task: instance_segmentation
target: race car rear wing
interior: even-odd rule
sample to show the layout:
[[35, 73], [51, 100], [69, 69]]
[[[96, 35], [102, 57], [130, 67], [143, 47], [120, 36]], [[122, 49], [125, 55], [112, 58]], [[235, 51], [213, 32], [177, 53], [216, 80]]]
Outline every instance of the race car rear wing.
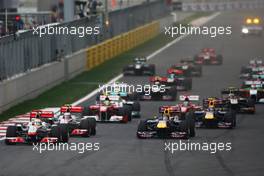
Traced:
[[159, 109], [159, 113], [164, 113], [166, 110], [170, 112], [171, 113], [175, 113], [180, 112], [179, 107], [175, 106], [160, 106]]
[[225, 108], [229, 106], [229, 102], [230, 101], [216, 98], [206, 98], [208, 99], [204, 99], [203, 102], [203, 107], [206, 108]]
[[199, 95], [180, 95], [179, 98], [180, 101], [185, 101], [187, 99], [190, 101], [199, 101], [199, 97], [200, 99]]
[[53, 118], [54, 116], [54, 112], [52, 111], [48, 111], [34, 110], [36, 111], [32, 111], [30, 114], [30, 118]]
[[82, 113], [84, 109], [82, 106], [63, 106], [60, 108], [60, 112], [63, 113], [67, 112], [72, 113]]
[[108, 96], [104, 95], [100, 95], [100, 101], [105, 101], [107, 98], [111, 101], [117, 101], [121, 98], [120, 97], [119, 95], [110, 95]]

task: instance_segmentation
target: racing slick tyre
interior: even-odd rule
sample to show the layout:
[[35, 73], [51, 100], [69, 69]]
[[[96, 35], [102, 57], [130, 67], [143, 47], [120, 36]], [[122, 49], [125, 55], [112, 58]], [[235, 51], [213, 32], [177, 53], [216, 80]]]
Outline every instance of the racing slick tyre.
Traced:
[[151, 65], [149, 66], [150, 76], [154, 76], [156, 72], [155, 65]]
[[135, 118], [140, 118], [140, 113], [141, 107], [139, 102], [137, 101], [135, 101], [132, 105], [132, 111], [137, 113], [132, 116]]
[[126, 122], [131, 121], [131, 111], [129, 115], [129, 109], [128, 108], [124, 106], [123, 108], [119, 108], [118, 112], [117, 113], [118, 116], [123, 116], [124, 117], [122, 121], [120, 122], [124, 123], [128, 123]]
[[66, 124], [60, 124], [59, 128], [60, 138], [60, 142], [65, 143], [67, 143], [69, 140], [69, 134], [68, 125]]
[[91, 132], [90, 129], [91, 131], [91, 127], [87, 118], [86, 119], [82, 119], [80, 123], [80, 129], [84, 129], [87, 130], [87, 133], [82, 136], [84, 137], [89, 137]]
[[255, 114], [255, 101], [251, 99], [249, 99], [248, 102], [248, 106], [250, 107], [254, 107], [254, 110], [249, 113], [254, 114]]
[[[6, 137], [17, 137], [17, 130], [16, 126], [8, 126], [6, 133]], [[15, 143], [8, 142], [10, 141], [6, 139], [5, 142], [6, 145], [15, 145]]]
[[126, 114], [127, 112], [128, 117], [128, 121], [131, 121], [132, 119], [132, 110], [133, 110], [132, 106], [128, 105], [124, 105], [123, 109], [124, 107]]
[[192, 88], [192, 79], [190, 78], [191, 79], [187, 79], [186, 84], [186, 88], [187, 90], [191, 90]]
[[202, 75], [202, 66], [196, 66], [196, 68], [195, 68], [198, 73], [197, 77], [201, 77]]
[[90, 135], [94, 135], [92, 136], [96, 135], [96, 120], [93, 118], [89, 118], [87, 119], [90, 127]]
[[[137, 131], [138, 132], [143, 132], [147, 131], [147, 125], [145, 120], [140, 120]], [[139, 138], [143, 138], [139, 136], [137, 132], [137, 136]]]
[[217, 55], [216, 59], [218, 60], [218, 65], [222, 65], [223, 63], [223, 56], [221, 55]]
[[170, 100], [173, 101], [177, 100], [177, 88], [175, 87], [170, 87], [172, 88], [168, 90], [168, 95], [172, 97]]
[[88, 107], [84, 107], [84, 109], [82, 113], [82, 116], [89, 116], [90, 115], [89, 112], [89, 108]]
[[195, 121], [194, 116], [192, 112], [188, 112], [186, 115], [186, 119], [188, 127], [188, 133], [189, 137], [195, 137]]
[[52, 126], [51, 129], [51, 137], [54, 137], [58, 139], [58, 141], [56, 142], [61, 142], [61, 135], [59, 126]]
[[132, 93], [128, 95], [128, 101], [133, 101], [138, 100], [138, 97], [137, 93]]

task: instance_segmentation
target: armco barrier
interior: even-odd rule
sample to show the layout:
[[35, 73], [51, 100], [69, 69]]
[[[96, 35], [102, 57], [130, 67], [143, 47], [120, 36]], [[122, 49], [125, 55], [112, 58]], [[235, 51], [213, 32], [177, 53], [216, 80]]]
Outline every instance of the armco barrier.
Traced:
[[137, 28], [133, 30], [115, 37], [104, 42], [100, 44], [94, 46], [87, 49], [87, 59], [86, 68], [89, 70], [101, 64], [107, 60], [110, 59], [139, 45], [158, 35], [158, 34], [160, 30], [160, 25], [158, 21], [156, 21], [151, 23]]

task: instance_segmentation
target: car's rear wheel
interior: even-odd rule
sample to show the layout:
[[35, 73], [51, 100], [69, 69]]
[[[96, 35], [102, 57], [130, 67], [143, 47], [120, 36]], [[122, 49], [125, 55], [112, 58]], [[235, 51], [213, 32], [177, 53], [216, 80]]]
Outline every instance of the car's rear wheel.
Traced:
[[90, 127], [90, 135], [96, 135], [96, 120], [93, 118], [88, 118], [88, 122]]
[[[8, 126], [7, 129], [6, 133], [6, 137], [17, 137], [17, 130], [16, 126]], [[8, 142], [10, 141], [7, 139], [5, 141], [6, 145], [15, 145], [15, 143]]]
[[82, 119], [80, 123], [80, 129], [84, 129], [87, 130], [87, 133], [82, 136], [84, 137], [89, 137], [90, 133], [91, 133], [90, 128], [91, 130], [90, 125], [88, 119]]

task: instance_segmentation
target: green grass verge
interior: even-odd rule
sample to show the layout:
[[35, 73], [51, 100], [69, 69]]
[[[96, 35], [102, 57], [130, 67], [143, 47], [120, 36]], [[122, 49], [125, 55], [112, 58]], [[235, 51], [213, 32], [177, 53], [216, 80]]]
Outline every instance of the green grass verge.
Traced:
[[[122, 72], [122, 68], [126, 65], [132, 62], [133, 58], [137, 56], [145, 56], [150, 54], [168, 43], [174, 39], [163, 34], [159, 34], [158, 36], [146, 42], [141, 45], [122, 54], [112, 59], [89, 71], [84, 72], [72, 79], [64, 82], [46, 91], [37, 97], [33, 99], [25, 101], [3, 112], [0, 116], [0, 121], [6, 120], [17, 115], [22, 114], [29, 112], [34, 109], [39, 109], [49, 107], [58, 107], [64, 104], [71, 103], [79, 99], [95, 89], [98, 88], [98, 83], [105, 83], [112, 78]], [[181, 22], [183, 24], [187, 23], [197, 18], [208, 15], [208, 13], [197, 13], [190, 16]]]

